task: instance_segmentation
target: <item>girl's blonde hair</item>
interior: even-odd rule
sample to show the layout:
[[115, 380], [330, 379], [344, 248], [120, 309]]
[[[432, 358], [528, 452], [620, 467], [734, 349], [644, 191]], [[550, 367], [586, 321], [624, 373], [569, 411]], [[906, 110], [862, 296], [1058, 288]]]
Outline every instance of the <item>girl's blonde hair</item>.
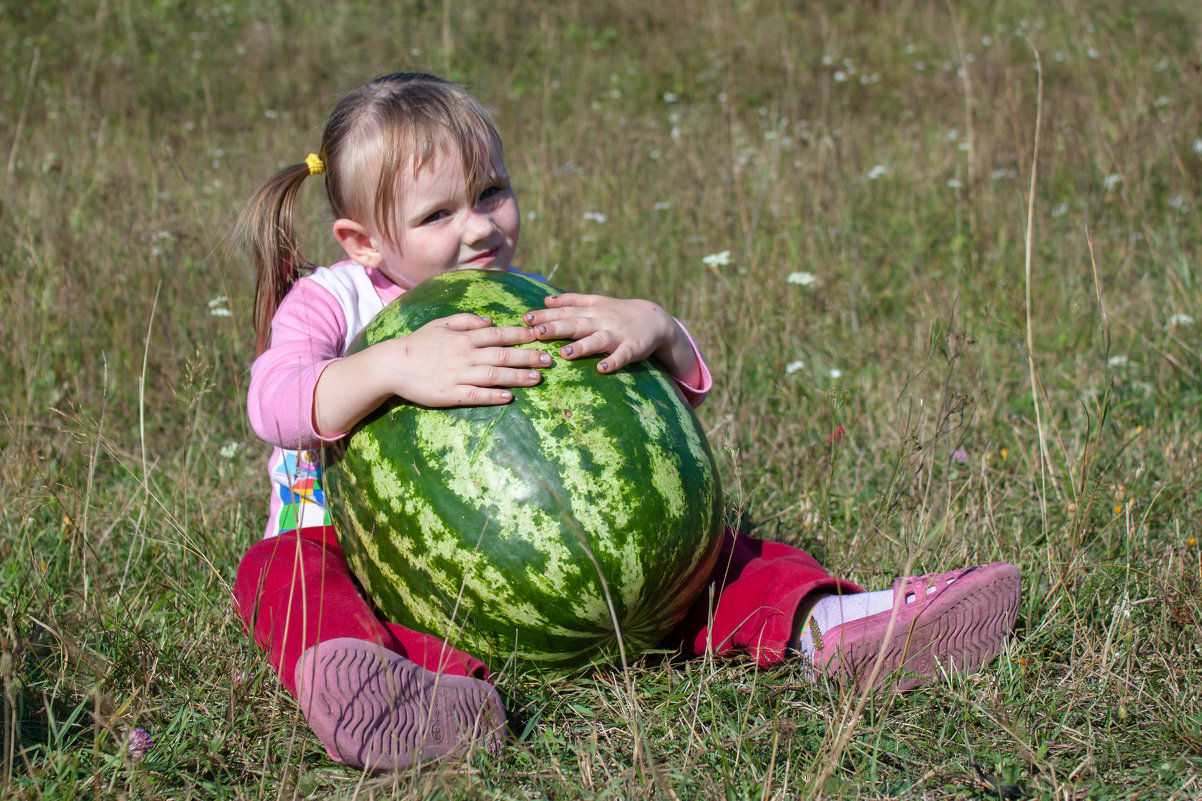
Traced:
[[[397, 73], [375, 79], [351, 91], [337, 104], [326, 123], [318, 156], [322, 159], [328, 200], [334, 217], [351, 219], [370, 226], [390, 240], [395, 234], [395, 198], [406, 171], [414, 175], [438, 152], [449, 149], [463, 158], [465, 183], [471, 197], [478, 195], [501, 169], [501, 140], [488, 113], [460, 86], [426, 73]], [[269, 346], [271, 321], [281, 301], [298, 278], [315, 268], [300, 254], [293, 219], [293, 205], [299, 189], [312, 172], [308, 163], [301, 162], [282, 169], [253, 191], [237, 219], [237, 236], [251, 248], [256, 274], [254, 323], [258, 353]]]

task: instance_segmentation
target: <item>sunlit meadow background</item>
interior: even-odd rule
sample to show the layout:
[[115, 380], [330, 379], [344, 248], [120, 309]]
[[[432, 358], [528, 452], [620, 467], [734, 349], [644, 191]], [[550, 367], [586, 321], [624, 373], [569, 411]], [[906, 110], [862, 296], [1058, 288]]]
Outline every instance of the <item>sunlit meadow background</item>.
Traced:
[[[1198, 466], [1202, 432], [1202, 11], [1196, 2], [699, 2], [529, 3], [513, 0], [397, 3], [391, 12], [346, 0], [247, 2], [0, 2], [0, 573], [0, 796], [25, 799], [114, 798], [1182, 798], [1202, 796], [1202, 563]], [[565, 287], [657, 299], [691, 325], [719, 382], [700, 414], [721, 462], [731, 516], [815, 553], [836, 573], [878, 589], [898, 575], [1003, 559], [1020, 565], [1025, 586], [1016, 639], [984, 673], [862, 703], [831, 685], [808, 685], [796, 665], [763, 672], [741, 660], [663, 661], [566, 677], [498, 677], [513, 714], [513, 742], [500, 758], [369, 779], [331, 763], [232, 615], [229, 588], [239, 556], [260, 534], [266, 503], [265, 448], [248, 429], [242, 407], [253, 348], [250, 267], [227, 239], [232, 215], [254, 183], [315, 149], [328, 108], [349, 88], [380, 73], [416, 67], [464, 81], [497, 116], [524, 219], [518, 264]], [[335, 258], [319, 184], [305, 188], [305, 246], [317, 261]]]

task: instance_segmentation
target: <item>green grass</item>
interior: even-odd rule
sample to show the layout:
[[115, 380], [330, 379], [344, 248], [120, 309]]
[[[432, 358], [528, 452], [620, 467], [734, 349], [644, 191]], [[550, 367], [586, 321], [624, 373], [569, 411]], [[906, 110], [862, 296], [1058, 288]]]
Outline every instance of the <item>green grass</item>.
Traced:
[[[1000, 791], [1042, 798], [1190, 798], [1202, 794], [1202, 567], [1199, 468], [1202, 330], [1202, 108], [1196, 51], [1202, 13], [1193, 2], [824, 4], [517, 3], [402, 4], [389, 14], [348, 1], [249, 4], [123, 0], [85, 5], [38, 1], [0, 6], [0, 330], [0, 714], [0, 796], [19, 798], [997, 798]], [[465, 81], [496, 115], [525, 219], [518, 264], [572, 288], [654, 298], [691, 325], [720, 384], [700, 413], [719, 456], [732, 510], [761, 523], [758, 533], [807, 548], [839, 575], [879, 588], [898, 574], [1003, 559], [1022, 568], [1025, 593], [1014, 643], [983, 673], [863, 705], [831, 686], [807, 684], [797, 666], [762, 672], [745, 660], [644, 660], [627, 681], [612, 669], [571, 676], [498, 677], [514, 719], [514, 741], [501, 758], [369, 779], [331, 763], [234, 618], [228, 591], [239, 557], [260, 533], [266, 506], [265, 449], [247, 428], [243, 406], [253, 346], [249, 265], [227, 242], [232, 213], [255, 182], [314, 149], [328, 109], [347, 89], [378, 73], [417, 67]], [[305, 189], [306, 247], [315, 260], [336, 257], [317, 186]], [[154, 744], [140, 762], [123, 747], [132, 727], [150, 731]], [[799, 270], [817, 277], [811, 288], [787, 282]], [[702, 258], [724, 250], [731, 264], [709, 267]]]

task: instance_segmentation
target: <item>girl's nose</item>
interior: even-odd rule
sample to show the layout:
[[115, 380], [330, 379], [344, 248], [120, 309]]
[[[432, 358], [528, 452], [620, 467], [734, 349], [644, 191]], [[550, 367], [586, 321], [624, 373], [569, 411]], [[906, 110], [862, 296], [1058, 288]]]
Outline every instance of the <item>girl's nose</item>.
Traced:
[[490, 214], [474, 211], [470, 215], [465, 228], [465, 240], [470, 243], [480, 242], [489, 239], [495, 229], [495, 225]]

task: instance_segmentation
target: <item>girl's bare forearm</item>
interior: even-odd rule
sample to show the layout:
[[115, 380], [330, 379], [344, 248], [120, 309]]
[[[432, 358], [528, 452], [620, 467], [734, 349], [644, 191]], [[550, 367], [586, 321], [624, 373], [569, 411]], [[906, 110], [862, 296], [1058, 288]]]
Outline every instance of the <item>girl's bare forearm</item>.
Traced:
[[371, 349], [331, 362], [319, 378], [314, 391], [314, 428], [320, 436], [327, 437], [350, 431], [361, 419], [377, 408], [394, 393], [384, 386], [380, 380], [374, 367]]

